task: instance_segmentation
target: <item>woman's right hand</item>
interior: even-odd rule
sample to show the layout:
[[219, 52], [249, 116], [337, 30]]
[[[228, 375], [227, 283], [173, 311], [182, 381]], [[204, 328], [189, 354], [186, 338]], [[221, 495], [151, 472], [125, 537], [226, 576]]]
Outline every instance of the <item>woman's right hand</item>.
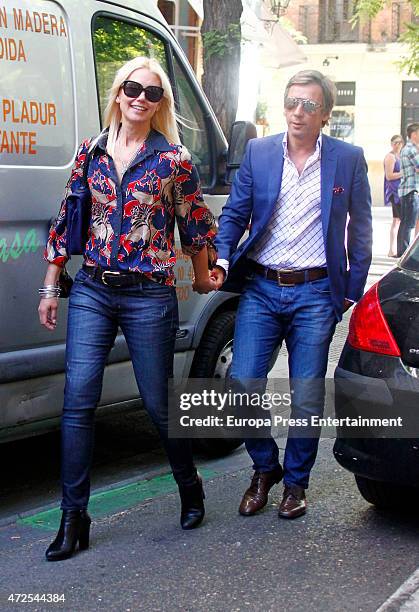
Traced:
[[[41, 298], [38, 310], [39, 317], [41, 325], [42, 325], [52, 332], [56, 328], [58, 307], [58, 298]], [[44, 281], [44, 287], [51, 285], [57, 285], [62, 269], [61, 267], [51, 263], [49, 263]]]
[[38, 310], [40, 322], [43, 326], [52, 331], [55, 330], [57, 322], [58, 298], [42, 298], [39, 305]]

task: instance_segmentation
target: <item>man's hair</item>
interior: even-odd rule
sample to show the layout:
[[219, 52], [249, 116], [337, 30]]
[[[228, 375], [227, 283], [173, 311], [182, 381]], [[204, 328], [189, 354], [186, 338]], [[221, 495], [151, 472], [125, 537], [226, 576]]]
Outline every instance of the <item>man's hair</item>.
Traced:
[[415, 132], [419, 130], [419, 123], [413, 123], [408, 125], [406, 130], [407, 132], [407, 136], [410, 138], [413, 132]]
[[320, 72], [315, 70], [302, 70], [293, 76], [288, 82], [285, 89], [284, 100], [288, 95], [290, 88], [294, 85], [305, 85], [313, 83], [319, 85], [322, 91], [323, 99], [323, 106], [325, 111], [329, 113], [332, 111], [336, 98], [336, 88], [333, 82], [327, 77]]

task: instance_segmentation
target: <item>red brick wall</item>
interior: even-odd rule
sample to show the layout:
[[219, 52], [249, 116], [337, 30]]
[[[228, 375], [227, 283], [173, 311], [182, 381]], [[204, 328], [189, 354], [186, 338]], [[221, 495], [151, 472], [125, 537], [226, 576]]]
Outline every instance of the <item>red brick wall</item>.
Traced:
[[307, 7], [307, 30], [302, 32], [307, 38], [307, 43], [314, 44], [318, 42], [319, 24], [319, 0], [304, 0], [300, 1], [296, 0], [291, 0], [289, 7], [286, 12], [286, 16], [293, 24], [296, 29], [300, 31], [300, 13], [299, 6]]
[[[320, 13], [319, 6], [319, 0], [291, 0], [285, 16], [291, 21], [297, 30], [301, 30], [300, 6], [307, 7], [307, 11], [306, 29], [302, 32], [307, 38], [307, 43], [314, 44], [319, 42], [319, 17]], [[360, 28], [360, 33], [358, 38], [358, 42], [371, 42], [375, 43], [390, 42], [395, 40], [394, 26], [392, 16], [392, 3], [391, 3], [383, 9], [372, 22], [370, 27], [368, 23], [362, 24]], [[412, 19], [412, 10], [410, 2], [405, 0], [398, 3], [400, 7], [400, 33], [406, 30], [406, 23], [410, 23]], [[335, 42], [344, 42], [337, 39]]]

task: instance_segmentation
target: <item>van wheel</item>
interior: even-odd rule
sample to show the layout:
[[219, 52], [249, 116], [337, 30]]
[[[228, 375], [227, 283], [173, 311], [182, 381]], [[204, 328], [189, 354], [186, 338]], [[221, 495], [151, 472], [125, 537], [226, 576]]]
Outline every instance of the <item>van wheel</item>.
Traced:
[[410, 512], [419, 506], [419, 489], [414, 487], [399, 485], [392, 483], [373, 480], [356, 475], [355, 478], [358, 489], [364, 499], [378, 508], [398, 510], [399, 509], [404, 512]]
[[227, 378], [232, 361], [232, 355], [235, 319], [236, 315], [235, 311], [228, 311], [222, 313], [213, 319], [205, 331], [195, 355], [191, 370], [190, 376], [196, 378]]
[[[233, 351], [233, 342], [236, 313], [231, 310], [220, 314], [213, 319], [205, 331], [195, 355], [190, 375], [193, 378], [211, 378], [222, 379], [227, 378], [231, 367]], [[221, 438], [194, 439], [193, 443], [196, 451], [211, 457], [219, 457], [227, 455], [242, 444], [242, 440], [233, 438]]]

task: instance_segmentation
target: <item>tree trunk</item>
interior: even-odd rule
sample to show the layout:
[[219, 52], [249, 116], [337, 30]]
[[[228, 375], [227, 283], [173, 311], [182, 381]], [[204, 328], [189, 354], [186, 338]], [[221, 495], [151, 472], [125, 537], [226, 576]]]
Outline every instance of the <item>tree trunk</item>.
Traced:
[[239, 89], [240, 50], [241, 38], [240, 18], [242, 13], [242, 0], [204, 0], [204, 19], [201, 29], [201, 33], [203, 37], [204, 53], [204, 61], [203, 88], [222, 128], [225, 135], [229, 138], [230, 128], [235, 119], [237, 110]]

